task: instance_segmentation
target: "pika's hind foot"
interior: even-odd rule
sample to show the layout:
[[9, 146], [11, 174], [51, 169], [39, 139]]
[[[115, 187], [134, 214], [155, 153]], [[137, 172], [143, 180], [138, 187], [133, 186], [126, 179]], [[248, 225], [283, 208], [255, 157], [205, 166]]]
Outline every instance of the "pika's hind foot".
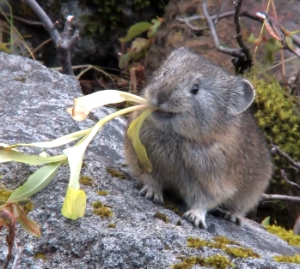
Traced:
[[164, 204], [163, 194], [161, 189], [159, 187], [155, 187], [152, 185], [146, 184], [139, 193], [141, 196], [145, 196], [148, 200], [152, 200], [154, 203], [159, 204]]
[[199, 227], [205, 229], [207, 229], [207, 226], [205, 221], [206, 215], [206, 210], [192, 208], [183, 214], [183, 218], [184, 218], [193, 224], [194, 226]]
[[243, 216], [228, 212], [226, 212], [222, 217], [226, 220], [227, 220], [236, 224], [237, 225], [242, 226], [244, 222], [244, 218]]

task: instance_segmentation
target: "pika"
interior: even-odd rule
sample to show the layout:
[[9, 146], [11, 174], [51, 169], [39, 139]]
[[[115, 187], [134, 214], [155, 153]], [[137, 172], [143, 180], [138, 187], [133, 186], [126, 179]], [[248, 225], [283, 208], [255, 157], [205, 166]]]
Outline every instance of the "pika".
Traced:
[[[206, 213], [218, 207], [227, 211], [225, 218], [239, 225], [243, 224], [244, 216], [256, 205], [267, 186], [272, 173], [272, 163], [267, 144], [251, 113], [247, 110], [255, 98], [255, 91], [250, 82], [243, 78], [231, 75], [201, 56], [185, 48], [180, 48], [173, 51], [154, 73], [151, 79], [142, 92], [142, 96], [146, 98], [150, 106], [157, 109], [149, 115], [143, 123], [140, 133], [140, 139], [146, 150], [153, 169], [151, 173], [145, 172], [139, 163], [130, 139], [126, 135], [125, 142], [125, 157], [133, 175], [141, 180], [144, 185], [139, 193], [155, 203], [163, 203], [163, 190], [170, 190], [185, 201], [189, 209], [183, 216], [188, 221], [201, 228], [207, 228], [206, 221]], [[133, 112], [129, 118], [129, 123], [138, 116], [142, 112]]]

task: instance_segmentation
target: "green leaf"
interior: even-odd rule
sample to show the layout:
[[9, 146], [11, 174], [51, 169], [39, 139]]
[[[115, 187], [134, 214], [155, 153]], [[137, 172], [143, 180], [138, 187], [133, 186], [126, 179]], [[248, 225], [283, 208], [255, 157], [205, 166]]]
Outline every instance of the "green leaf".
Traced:
[[153, 168], [151, 162], [149, 161], [145, 147], [142, 144], [139, 137], [140, 130], [143, 122], [153, 111], [152, 109], [146, 109], [142, 114], [133, 121], [132, 122], [129, 127], [127, 133], [128, 136], [131, 140], [139, 161], [144, 168], [145, 168], [148, 173], [151, 173]]
[[126, 37], [122, 38], [119, 38], [120, 42], [123, 43], [127, 42], [133, 39], [133, 38], [146, 31], [151, 27], [151, 24], [148, 22], [139, 22], [141, 23], [137, 23], [130, 27], [127, 33]]
[[270, 225], [270, 216], [269, 216], [265, 218], [261, 223], [264, 227], [266, 227]]
[[119, 68], [121, 69], [125, 68], [128, 64], [132, 57], [132, 52], [128, 52], [128, 53], [122, 55], [119, 60]]
[[46, 165], [37, 170], [36, 172], [32, 174], [24, 184], [18, 188], [12, 193], [8, 199], [8, 201], [20, 200], [26, 198], [28, 198], [35, 194], [46, 187], [53, 179], [59, 167], [62, 165], [63, 161], [59, 161], [61, 162], [51, 163]]
[[148, 48], [150, 45], [150, 40], [143, 38], [136, 38], [132, 43], [131, 49], [133, 53], [134, 50], [135, 53], [140, 52], [144, 49]]
[[296, 34], [300, 31], [298, 30], [294, 30], [296, 31], [290, 31], [288, 34], [288, 36], [291, 36]]
[[285, 41], [287, 45], [290, 49], [293, 49], [294, 46], [292, 38], [290, 36], [286, 36], [285, 39]]
[[251, 34], [248, 38], [247, 41], [250, 43], [255, 43], [257, 39], [252, 32]]
[[25, 154], [12, 150], [7, 150], [3, 149], [5, 150], [0, 150], [0, 163], [8, 162], [10, 161], [14, 161], [32, 165], [40, 165], [61, 161], [66, 159], [66, 157], [64, 154], [51, 157], [43, 157], [36, 155], [29, 155]]
[[67, 190], [66, 196], [64, 200], [63, 206], [61, 212], [63, 216], [70, 219], [75, 220], [84, 216], [86, 205], [86, 195], [84, 191], [83, 190], [73, 189], [73, 188], [69, 186]]
[[54, 140], [50, 141], [43, 142], [39, 142], [27, 144], [18, 144], [12, 145], [7, 147], [6, 150], [9, 149], [22, 146], [29, 147], [49, 148], [58, 147], [62, 145], [64, 145], [74, 141], [82, 137], [91, 131], [92, 128], [88, 128], [90, 129], [83, 130], [66, 135]]
[[147, 37], [150, 38], [154, 38], [157, 32], [158, 27], [160, 26], [162, 22], [160, 21], [162, 20], [153, 19], [152, 22], [152, 24], [147, 34]]

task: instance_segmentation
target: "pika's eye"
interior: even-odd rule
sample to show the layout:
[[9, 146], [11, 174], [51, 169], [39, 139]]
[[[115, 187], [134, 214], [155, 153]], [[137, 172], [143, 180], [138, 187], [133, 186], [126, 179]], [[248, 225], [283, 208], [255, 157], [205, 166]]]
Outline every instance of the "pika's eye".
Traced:
[[191, 90], [191, 92], [193, 95], [197, 95], [197, 94], [199, 90], [199, 85], [198, 84], [194, 84]]

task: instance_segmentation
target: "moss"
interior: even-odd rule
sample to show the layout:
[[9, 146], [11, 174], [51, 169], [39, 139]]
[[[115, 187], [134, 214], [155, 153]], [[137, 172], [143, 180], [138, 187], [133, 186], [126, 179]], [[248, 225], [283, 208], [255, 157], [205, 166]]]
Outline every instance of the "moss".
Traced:
[[34, 209], [34, 205], [33, 202], [28, 202], [23, 206], [22, 206], [26, 214], [27, 214], [33, 210]]
[[166, 223], [169, 223], [170, 222], [166, 215], [162, 213], [159, 211], [157, 211], [154, 216], [154, 217], [162, 220]]
[[171, 210], [179, 216], [182, 217], [183, 213], [170, 201], [165, 201], [164, 206], [165, 208]]
[[[27, 214], [33, 210], [34, 208], [34, 203], [28, 198], [27, 198], [20, 201], [17, 203], [22, 207], [26, 214]], [[2, 185], [0, 185], [0, 205], [5, 203], [8, 199], [9, 197], [13, 192], [13, 190], [9, 190], [7, 189]]]
[[275, 79], [264, 77], [264, 79], [256, 79], [250, 76], [249, 79], [253, 84], [257, 93], [255, 103], [258, 109], [255, 115], [259, 125], [263, 130], [268, 139], [272, 141], [282, 149], [296, 159], [300, 159], [300, 132], [299, 128], [300, 124], [299, 110], [297, 107], [298, 100], [284, 89], [281, 86]]
[[190, 257], [180, 258], [183, 262], [176, 264], [171, 267], [174, 269], [189, 269], [193, 267], [195, 265], [201, 265], [201, 266], [213, 268], [218, 269], [226, 269], [230, 266], [234, 266], [226, 256], [220, 255], [216, 255], [205, 258], [198, 256], [194, 257]]
[[125, 163], [121, 164], [121, 167], [125, 167], [129, 166]]
[[109, 192], [101, 190], [99, 190], [98, 189], [97, 194], [102, 196], [106, 196], [110, 193]]
[[26, 77], [15, 77], [14, 80], [16, 81], [25, 82], [26, 81]]
[[209, 257], [205, 259], [205, 264], [203, 265], [218, 269], [226, 269], [226, 268], [234, 266], [234, 264], [230, 262], [230, 261], [226, 256], [220, 255], [216, 255]]
[[121, 172], [116, 170], [109, 167], [107, 167], [106, 170], [112, 177], [115, 177], [121, 179], [125, 179], [125, 177], [124, 173]]
[[288, 244], [292, 246], [296, 246], [300, 247], [300, 235], [295, 235], [292, 230], [287, 230], [281, 227], [273, 225], [268, 225], [270, 226], [266, 226], [266, 228], [268, 231], [269, 232], [276, 235], [287, 242]]
[[93, 213], [101, 217], [102, 218], [104, 218], [111, 217], [113, 214], [110, 208], [106, 206], [100, 201], [97, 201], [92, 204], [93, 208]]
[[261, 256], [253, 251], [252, 249], [244, 247], [225, 247], [221, 249], [226, 252], [229, 255], [236, 258], [246, 258], [251, 257], [256, 258], [260, 258]]
[[296, 263], [300, 264], [300, 254], [296, 254], [293, 256], [277, 256], [273, 257], [274, 260], [278, 262], [291, 263]]
[[240, 245], [237, 241], [230, 239], [224, 236], [216, 236], [218, 237], [214, 237], [213, 240], [220, 244], [225, 245], [229, 244], [232, 245]]
[[97, 201], [92, 204], [92, 205], [94, 209], [96, 209], [104, 207], [104, 205], [101, 201]]
[[[229, 239], [223, 236], [218, 236], [213, 238], [214, 241], [210, 241], [204, 240], [197, 238], [188, 238], [187, 242], [187, 246], [195, 248], [200, 249], [204, 247], [217, 248], [222, 250], [229, 255], [233, 257], [246, 258], [251, 257], [256, 258], [260, 258], [260, 255], [256, 253], [251, 249], [250, 248], [242, 247], [239, 243], [234, 240]], [[240, 247], [229, 247], [226, 245], [235, 245]]]
[[109, 223], [107, 227], [110, 228], [116, 228], [116, 223], [110, 223], [110, 225]]
[[47, 260], [46, 256], [42, 253], [35, 253], [34, 256], [35, 259], [42, 259], [43, 261]]
[[88, 186], [92, 186], [94, 183], [94, 179], [91, 178], [87, 176], [83, 175], [82, 175], [79, 181], [81, 185], [82, 184]]
[[[300, 161], [300, 105], [299, 98], [292, 90], [280, 85], [275, 77], [269, 76], [264, 73], [258, 76], [252, 71], [246, 75], [246, 76], [253, 85], [256, 90], [256, 95], [253, 107], [256, 110], [254, 114], [259, 126], [269, 141], [278, 146], [292, 157], [296, 161]], [[286, 182], [282, 181], [281, 168], [286, 172], [286, 176], [292, 181], [297, 181], [298, 179], [288, 161], [276, 154], [272, 154], [274, 166], [274, 170], [271, 183], [268, 189], [269, 193], [284, 194], [290, 193], [297, 194], [293, 191], [293, 187]], [[294, 217], [300, 213], [299, 209], [294, 205], [285, 201], [276, 201], [276, 205], [267, 213], [271, 216], [272, 224], [276, 221], [278, 225], [288, 228], [292, 228]], [[282, 212], [290, 212], [288, 217]], [[267, 215], [262, 215], [260, 219], [264, 219]]]
[[179, 219], [176, 223], [177, 226], [181, 226], [182, 224], [180, 220]]
[[2, 201], [2, 203], [6, 202], [10, 195], [12, 194], [13, 190], [4, 189], [6, 188], [4, 186], [0, 186], [0, 201]]
[[164, 249], [166, 250], [170, 250], [172, 248], [168, 245], [166, 245]]

